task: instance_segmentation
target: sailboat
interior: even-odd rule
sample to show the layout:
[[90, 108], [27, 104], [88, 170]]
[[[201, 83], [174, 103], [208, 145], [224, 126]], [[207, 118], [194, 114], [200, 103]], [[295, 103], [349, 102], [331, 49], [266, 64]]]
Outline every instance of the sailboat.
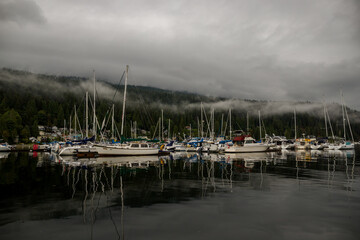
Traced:
[[[344, 141], [337, 146], [336, 149], [337, 150], [353, 150], [354, 148], [354, 140], [353, 136], [349, 119], [347, 112], [343, 95], [342, 90], [341, 92], [341, 99], [342, 113], [344, 132]], [[346, 140], [346, 121], [347, 119], [347, 121], [352, 139], [352, 142]], [[345, 118], [346, 116], [346, 119]]]
[[[152, 155], [156, 155], [159, 153], [159, 149], [147, 143], [137, 143], [133, 142], [135, 143], [125, 144], [116, 145], [114, 144], [94, 144], [94, 147], [99, 156], [129, 156]], [[123, 109], [122, 116], [121, 135], [123, 135], [124, 129], [125, 110], [126, 98], [127, 83], [128, 77], [128, 70], [129, 66], [127, 64], [126, 69], [124, 93]]]

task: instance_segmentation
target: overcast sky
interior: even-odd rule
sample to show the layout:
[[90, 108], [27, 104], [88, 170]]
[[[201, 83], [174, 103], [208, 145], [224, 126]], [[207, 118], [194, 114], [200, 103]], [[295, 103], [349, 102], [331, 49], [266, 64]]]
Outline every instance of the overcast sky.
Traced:
[[339, 89], [343, 89], [345, 100], [350, 107], [360, 110], [359, 94], [360, 90], [360, 0], [243, 0], [235, 1], [207, 0], [189, 1], [177, 0], [172, 1], [140, 0], [125, 1], [105, 0], [0, 0], [0, 67], [8, 67], [40, 73], [83, 76], [90, 77], [94, 68], [98, 77], [118, 83], [126, 64], [130, 64], [129, 84], [152, 86], [166, 89], [196, 92], [207, 95], [267, 100], [320, 101], [324, 98], [330, 102], [340, 102]]

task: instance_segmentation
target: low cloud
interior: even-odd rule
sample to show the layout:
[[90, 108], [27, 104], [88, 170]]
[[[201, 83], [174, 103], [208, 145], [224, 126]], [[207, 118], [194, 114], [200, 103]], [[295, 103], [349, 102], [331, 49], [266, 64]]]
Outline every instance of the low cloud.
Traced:
[[[324, 118], [324, 102], [317, 102], [277, 101], [260, 101], [239, 99], [239, 98], [220, 99], [215, 97], [208, 97], [208, 101], [202, 103], [201, 102], [189, 103], [186, 99], [176, 104], [168, 104], [157, 99], [143, 99], [143, 96], [137, 96], [136, 91], [128, 95], [128, 99], [127, 106], [138, 106], [147, 107], [150, 109], [162, 109], [169, 112], [184, 113], [185, 110], [198, 111], [200, 116], [201, 104], [209, 116], [213, 108], [216, 114], [220, 112], [224, 113], [231, 109], [234, 114], [241, 112], [247, 112], [252, 117], [257, 116], [259, 111], [263, 117], [286, 114], [293, 114], [295, 110], [299, 114], [307, 114], [320, 118]], [[15, 88], [19, 91], [23, 90], [30, 91], [35, 94], [50, 95], [53, 97], [61, 97], [65, 94], [71, 93], [84, 97], [87, 90], [92, 98], [93, 95], [94, 85], [92, 74], [87, 78], [67, 77], [42, 75], [19, 71], [4, 69], [0, 69], [0, 82], [9, 87]], [[122, 103], [123, 97], [123, 93], [121, 89], [120, 93], [113, 85], [103, 81], [97, 81], [96, 86], [97, 98], [113, 101], [118, 104]], [[339, 119], [342, 115], [341, 106], [337, 103], [333, 103], [325, 102], [327, 110], [331, 119]], [[349, 109], [348, 114], [352, 122], [360, 123], [359, 112]]]
[[4, 21], [15, 22], [20, 25], [24, 25], [29, 23], [38, 24], [42, 24], [46, 22], [46, 19], [41, 9], [38, 4], [34, 1], [28, 0], [12, 0], [10, 1], [0, 2], [0, 21]]

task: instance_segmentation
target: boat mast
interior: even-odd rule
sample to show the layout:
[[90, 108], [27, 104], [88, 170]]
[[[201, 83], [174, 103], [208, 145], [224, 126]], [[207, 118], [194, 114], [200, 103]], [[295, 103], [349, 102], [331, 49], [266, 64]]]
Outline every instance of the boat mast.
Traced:
[[348, 115], [346, 108], [347, 107], [344, 107], [345, 113], [349, 128], [350, 133], [352, 140], [353, 143], [354, 141], [354, 139], [351, 127]]
[[159, 125], [159, 142], [161, 142], [161, 131], [160, 133], [161, 129], [160, 131], [161, 125], [160, 127], [161, 123], [161, 119], [160, 116], [158, 121]]
[[190, 122], [190, 140], [192, 137], [192, 133], [191, 135], [192, 131], [191, 124]]
[[249, 134], [249, 118], [248, 111], [246, 116], [247, 122], [247, 134]]
[[70, 113], [70, 124], [69, 129], [70, 127], [69, 131], [69, 135], [71, 140], [71, 131], [72, 117]]
[[76, 105], [74, 105], [74, 109], [75, 113], [74, 115], [75, 121], [74, 119], [75, 123], [75, 130], [74, 135], [75, 133], [75, 139], [76, 137], [77, 131], [77, 127], [76, 122], [77, 118]]
[[111, 138], [114, 139], [114, 103], [112, 106], [112, 134]]
[[94, 95], [93, 112], [93, 133], [95, 137], [95, 142], [96, 140], [96, 131], [97, 133], [96, 128], [97, 128], [96, 123], [96, 83], [95, 70], [93, 70], [93, 74], [94, 86]]
[[198, 137], [200, 137], [200, 124], [199, 119], [197, 116], [197, 120], [198, 132]]
[[354, 141], [353, 135], [352, 131], [348, 115], [346, 107], [345, 101], [343, 97], [343, 93], [342, 96], [343, 107], [345, 114], [346, 118], [349, 128], [350, 133], [352, 140], [353, 143]]
[[343, 121], [344, 135], [344, 141], [346, 141], [346, 128], [345, 123], [346, 125], [345, 119], [344, 108], [343, 99], [343, 95], [342, 90], [340, 90], [341, 98], [342, 114]]
[[297, 132], [296, 119], [296, 109], [294, 109], [294, 118], [295, 132], [295, 142], [297, 138]]
[[330, 118], [326, 107], [326, 112], [327, 118], [330, 128], [332, 134], [332, 138], [334, 141], [335, 138], [332, 127]]
[[130, 122], [130, 138], [134, 138], [134, 123], [131, 119]]
[[170, 119], [167, 120], [169, 120], [168, 123], [168, 138], [170, 141], [171, 136], [170, 131]]
[[214, 111], [214, 107], [212, 110], [212, 117], [211, 126], [212, 124], [211, 131], [211, 138], [214, 139], [215, 138], [214, 125], [214, 117], [215, 119]]
[[262, 138], [261, 125], [261, 121], [260, 110], [258, 111], [259, 117], [259, 121], [260, 135], [260, 142]]
[[324, 104], [324, 119], [325, 123], [326, 137], [328, 137], [328, 132], [327, 123], [326, 108], [325, 101]]
[[222, 114], [221, 127], [221, 136], [225, 135], [223, 133], [223, 124], [224, 114]]
[[126, 65], [126, 75], [125, 79], [124, 94], [123, 106], [122, 117], [121, 133], [121, 136], [123, 136], [124, 126], [124, 120], [125, 112], [126, 96], [127, 88], [128, 74], [128, 70], [129, 66], [127, 65]]
[[201, 138], [203, 138], [203, 106], [201, 101]]
[[161, 116], [161, 131], [162, 141], [164, 138], [164, 132], [163, 117], [163, 108], [161, 111], [162, 115]]
[[86, 105], [85, 103], [86, 107], [86, 138], [88, 138], [88, 126], [89, 128], [88, 123], [88, 90], [86, 93]]
[[230, 140], [232, 137], [232, 129], [231, 125], [232, 127], [231, 118], [231, 107], [229, 110], [229, 120], [230, 118], [229, 126], [229, 130]]

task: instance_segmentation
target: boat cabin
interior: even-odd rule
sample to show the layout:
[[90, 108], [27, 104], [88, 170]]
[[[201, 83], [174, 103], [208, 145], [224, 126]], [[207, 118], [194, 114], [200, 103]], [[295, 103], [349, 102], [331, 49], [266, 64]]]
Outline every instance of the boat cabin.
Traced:
[[144, 149], [145, 147], [146, 149], [150, 148], [149, 144], [145, 143], [131, 143], [130, 146], [130, 148]]

